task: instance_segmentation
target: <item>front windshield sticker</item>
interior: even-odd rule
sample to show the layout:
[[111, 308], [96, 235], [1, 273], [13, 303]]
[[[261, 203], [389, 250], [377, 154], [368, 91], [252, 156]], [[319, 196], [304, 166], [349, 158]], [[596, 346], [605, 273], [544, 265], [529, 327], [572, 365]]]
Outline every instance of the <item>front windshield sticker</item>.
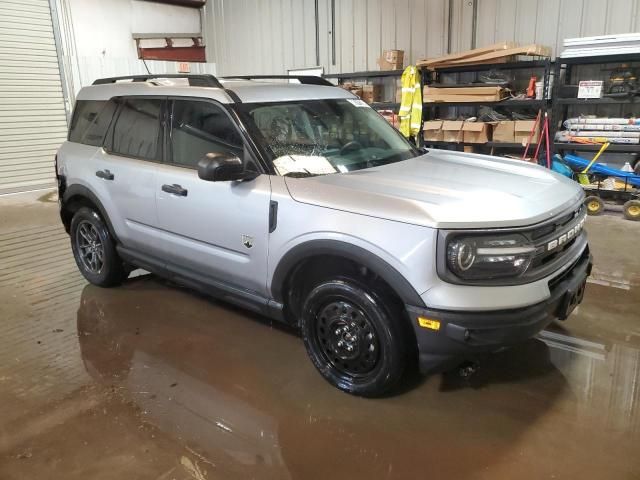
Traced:
[[348, 102], [357, 107], [369, 107], [369, 104], [360, 99], [347, 99]]
[[319, 156], [287, 155], [275, 159], [273, 163], [279, 175], [283, 176], [292, 173], [304, 173], [314, 175], [320, 175], [336, 173], [336, 169], [325, 157]]

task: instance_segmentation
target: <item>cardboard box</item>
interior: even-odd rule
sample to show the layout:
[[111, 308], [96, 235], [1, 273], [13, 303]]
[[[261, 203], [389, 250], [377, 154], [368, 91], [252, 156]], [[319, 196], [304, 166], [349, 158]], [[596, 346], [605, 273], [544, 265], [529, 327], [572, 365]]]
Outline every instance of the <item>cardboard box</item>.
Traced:
[[481, 122], [464, 122], [462, 129], [463, 131], [463, 141], [466, 143], [475, 143], [482, 144], [486, 143], [491, 140], [491, 126], [489, 123]]
[[462, 121], [446, 121], [446, 120], [442, 122], [442, 128], [443, 136], [442, 140], [446, 142], [453, 142], [458, 143], [462, 141], [463, 135], [462, 127], [464, 122]]
[[433, 120], [431, 121], [425, 121], [423, 124], [423, 137], [425, 141], [443, 141], [443, 132], [442, 128], [443, 120]]
[[391, 70], [398, 70], [403, 68], [404, 52], [403, 50], [385, 50], [382, 56], [377, 60], [380, 70], [386, 71]]
[[498, 93], [502, 90], [502, 87], [496, 86], [458, 87], [434, 87], [427, 85], [424, 88], [425, 93], [430, 92], [435, 95], [494, 95]]
[[[514, 130], [514, 142], [524, 145], [526, 145], [528, 139], [530, 134], [531, 130], [535, 124], [535, 120], [521, 120], [515, 121]], [[537, 128], [532, 138], [531, 143], [537, 143], [539, 138], [539, 128]]]
[[499, 101], [504, 98], [505, 92], [503, 88], [494, 86], [486, 87], [463, 87], [459, 88], [441, 87], [435, 87], [425, 86], [423, 90], [423, 102], [478, 102]]
[[503, 143], [513, 143], [515, 140], [515, 121], [501, 121], [493, 123], [493, 129], [492, 138], [494, 142]]
[[362, 99], [367, 103], [380, 102], [382, 98], [383, 90], [382, 85], [378, 84], [371, 84], [367, 85], [363, 85], [362, 90]]

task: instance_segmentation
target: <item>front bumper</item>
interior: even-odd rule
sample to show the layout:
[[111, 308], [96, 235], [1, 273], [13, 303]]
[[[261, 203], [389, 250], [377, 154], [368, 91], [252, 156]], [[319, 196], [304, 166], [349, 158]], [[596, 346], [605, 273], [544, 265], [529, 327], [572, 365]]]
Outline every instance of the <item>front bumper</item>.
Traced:
[[[592, 257], [587, 247], [572, 267], [558, 277], [549, 281], [550, 296], [546, 301], [522, 308], [505, 310], [474, 312], [460, 312], [420, 308], [409, 305], [405, 306], [413, 324], [418, 345], [420, 369], [424, 374], [453, 367], [462, 360], [481, 354], [498, 350], [503, 347], [520, 343], [534, 336], [555, 319], [564, 320], [575, 306], [582, 301], [586, 278], [590, 275], [592, 266]], [[428, 327], [420, 326], [420, 319]]]

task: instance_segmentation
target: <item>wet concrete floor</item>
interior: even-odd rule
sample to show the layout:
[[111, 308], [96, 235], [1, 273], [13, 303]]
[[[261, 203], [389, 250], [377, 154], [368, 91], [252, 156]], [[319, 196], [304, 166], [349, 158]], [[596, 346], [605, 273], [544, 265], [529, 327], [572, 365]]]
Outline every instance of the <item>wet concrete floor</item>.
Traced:
[[640, 225], [613, 215], [587, 219], [596, 265], [583, 305], [565, 322], [559, 323], [524, 345], [490, 357], [468, 383], [451, 373], [410, 380], [402, 394], [380, 400], [357, 399], [333, 389], [314, 370], [298, 337], [267, 320], [169, 284], [149, 274], [133, 278], [120, 288], [102, 289], [88, 285], [76, 270], [53, 197], [28, 195], [0, 199], [0, 479], [330, 479], [383, 478], [416, 479], [639, 479], [640, 473], [640, 259], [638, 247]]

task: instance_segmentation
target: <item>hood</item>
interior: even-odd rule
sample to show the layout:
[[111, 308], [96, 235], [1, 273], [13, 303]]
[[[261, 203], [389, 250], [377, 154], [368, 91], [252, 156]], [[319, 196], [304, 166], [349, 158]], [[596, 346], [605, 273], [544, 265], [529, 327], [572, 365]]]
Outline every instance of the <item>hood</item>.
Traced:
[[573, 181], [549, 170], [523, 161], [434, 149], [419, 157], [388, 165], [346, 173], [303, 178], [284, 177], [292, 198], [296, 201], [400, 222], [439, 228], [481, 228], [527, 226], [545, 220], [575, 206], [583, 197], [582, 189]]

